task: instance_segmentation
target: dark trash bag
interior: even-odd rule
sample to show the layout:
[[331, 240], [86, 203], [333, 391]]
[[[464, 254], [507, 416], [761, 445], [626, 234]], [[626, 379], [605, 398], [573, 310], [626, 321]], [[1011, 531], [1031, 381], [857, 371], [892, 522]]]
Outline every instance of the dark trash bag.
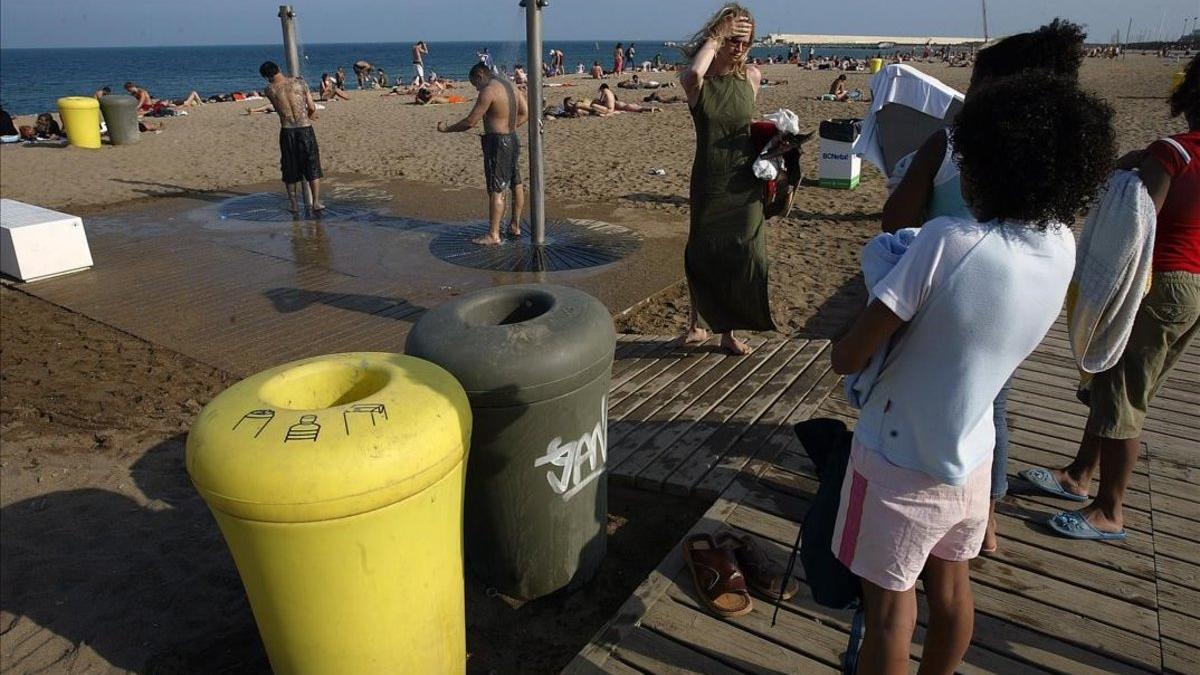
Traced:
[[814, 600], [820, 605], [837, 610], [855, 609], [843, 663], [843, 673], [855, 673], [864, 626], [860, 579], [832, 553], [832, 541], [839, 509], [841, 489], [848, 466], [853, 435], [841, 420], [818, 418], [795, 424], [795, 432], [816, 469], [819, 480], [819, 487], [804, 518], [799, 536], [788, 565], [788, 577], [793, 567], [797, 552]]

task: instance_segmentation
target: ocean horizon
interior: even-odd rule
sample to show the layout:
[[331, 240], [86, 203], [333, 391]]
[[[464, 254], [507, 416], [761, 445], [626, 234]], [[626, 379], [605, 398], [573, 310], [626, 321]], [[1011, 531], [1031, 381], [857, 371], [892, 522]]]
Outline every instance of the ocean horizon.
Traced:
[[[0, 48], [0, 107], [16, 116], [56, 110], [56, 100], [62, 96], [89, 95], [105, 85], [117, 90], [127, 81], [134, 81], [158, 98], [178, 99], [195, 90], [205, 97], [237, 91], [261, 90], [265, 84], [256, 70], [265, 59], [285, 64], [281, 43], [256, 45], [54, 48]], [[388, 73], [389, 79], [412, 77], [410, 42], [367, 43], [301, 43], [301, 74], [314, 86], [324, 72], [333, 73], [339, 65], [346, 69], [349, 88], [355, 87], [351, 64], [362, 58]], [[525, 42], [521, 41], [490, 41], [427, 42], [431, 51], [425, 56], [426, 71], [460, 81], [477, 61], [477, 51], [486, 47], [497, 65], [525, 64]], [[594, 60], [611, 69], [612, 51], [618, 40], [545, 41], [543, 51], [554, 48], [564, 51], [568, 72], [574, 72], [580, 62], [587, 68]], [[666, 40], [635, 42], [639, 62], [660, 54], [668, 62], [683, 60], [677, 49], [665, 45]], [[865, 56], [878, 50], [817, 47], [817, 55]], [[759, 59], [787, 53], [787, 47], [754, 47], [751, 55]]]

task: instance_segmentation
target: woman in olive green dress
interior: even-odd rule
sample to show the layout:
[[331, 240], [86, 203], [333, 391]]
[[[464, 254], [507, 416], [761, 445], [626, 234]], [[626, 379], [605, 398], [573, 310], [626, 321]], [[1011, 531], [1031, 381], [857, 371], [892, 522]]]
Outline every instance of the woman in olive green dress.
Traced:
[[749, 132], [755, 112], [755, 101], [761, 76], [759, 69], [746, 62], [754, 31], [753, 17], [747, 9], [733, 2], [720, 9], [684, 50], [692, 62], [680, 76], [696, 129], [697, 143], [690, 188], [691, 225], [685, 252], [685, 269], [691, 301], [691, 318], [684, 344], [699, 344], [708, 339], [710, 330], [721, 334], [721, 346], [735, 356], [750, 352], [749, 345], [733, 336], [733, 330], [774, 331], [767, 295], [768, 275], [761, 183], [750, 170], [756, 156]]

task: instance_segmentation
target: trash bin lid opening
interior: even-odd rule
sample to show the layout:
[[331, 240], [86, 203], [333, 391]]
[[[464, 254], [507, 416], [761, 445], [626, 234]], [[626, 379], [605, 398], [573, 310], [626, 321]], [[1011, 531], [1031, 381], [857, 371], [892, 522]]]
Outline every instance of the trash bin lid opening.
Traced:
[[552, 294], [541, 291], [524, 289], [520, 292], [497, 294], [479, 298], [477, 302], [472, 303], [462, 308], [462, 319], [468, 326], [506, 326], [528, 322], [543, 316], [552, 310], [556, 302], [555, 298]]
[[302, 364], [277, 374], [262, 385], [259, 392], [260, 399], [276, 408], [296, 410], [312, 410], [352, 404], [369, 398], [387, 386], [391, 378], [390, 373], [384, 369], [342, 361], [316, 361]]

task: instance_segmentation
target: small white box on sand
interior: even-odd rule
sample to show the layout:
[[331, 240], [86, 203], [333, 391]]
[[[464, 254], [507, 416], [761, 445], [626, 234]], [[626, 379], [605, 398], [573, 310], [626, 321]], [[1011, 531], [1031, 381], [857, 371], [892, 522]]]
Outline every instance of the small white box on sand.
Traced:
[[79, 217], [8, 199], [0, 199], [0, 272], [26, 282], [34, 281], [90, 268], [93, 262], [82, 221]]

